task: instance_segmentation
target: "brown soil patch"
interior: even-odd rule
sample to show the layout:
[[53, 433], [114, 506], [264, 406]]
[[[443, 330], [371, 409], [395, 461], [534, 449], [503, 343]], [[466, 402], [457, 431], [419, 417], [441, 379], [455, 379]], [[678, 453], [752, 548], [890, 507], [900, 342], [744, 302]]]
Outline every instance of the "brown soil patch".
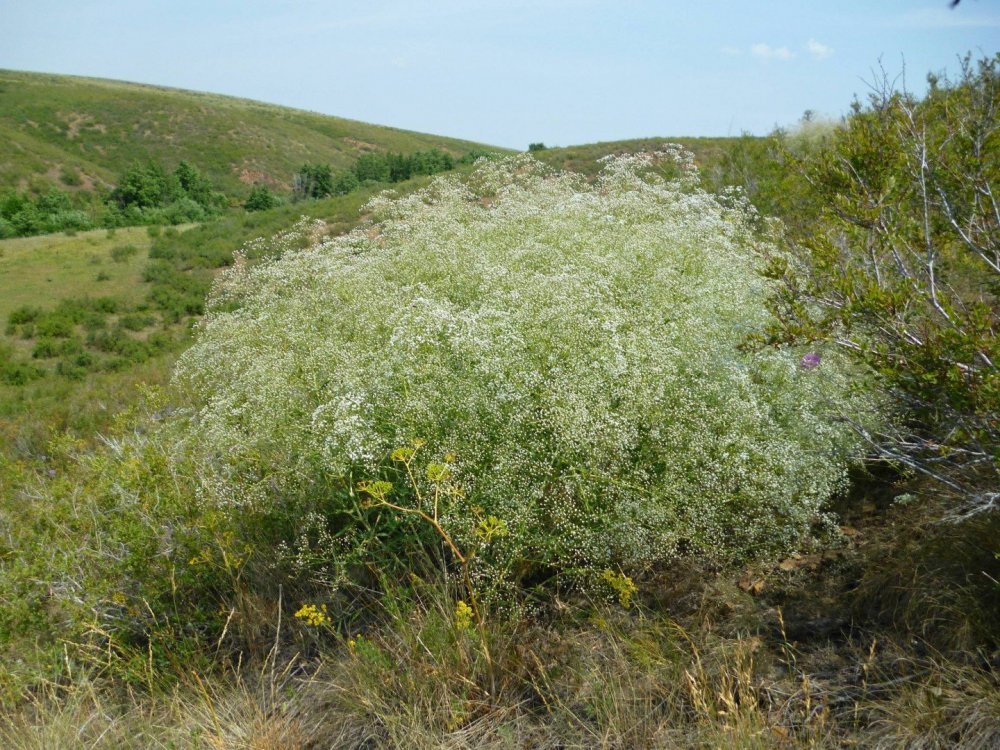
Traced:
[[240, 182], [246, 185], [262, 184], [275, 189], [288, 190], [288, 185], [282, 181], [263, 171], [249, 166], [238, 167], [234, 165], [234, 171], [237, 171]]
[[71, 140], [76, 138], [82, 129], [97, 129], [102, 132], [106, 132], [106, 127], [102, 124], [93, 123], [93, 118], [91, 115], [79, 113], [71, 113], [64, 118], [68, 129], [66, 133], [67, 138]]
[[353, 147], [363, 151], [372, 151], [377, 150], [377, 146], [373, 144], [349, 137], [342, 137], [344, 142]]

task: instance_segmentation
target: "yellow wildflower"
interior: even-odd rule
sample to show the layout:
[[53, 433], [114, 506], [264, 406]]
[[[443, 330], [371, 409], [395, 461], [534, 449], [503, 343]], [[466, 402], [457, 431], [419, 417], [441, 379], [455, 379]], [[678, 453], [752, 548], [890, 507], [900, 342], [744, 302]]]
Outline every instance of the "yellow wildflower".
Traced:
[[463, 599], [457, 602], [454, 615], [454, 621], [455, 627], [459, 630], [467, 630], [471, 628], [473, 620], [473, 610]]
[[318, 607], [313, 604], [304, 604], [294, 615], [294, 617], [303, 621], [309, 626], [318, 627], [325, 625], [330, 621], [327, 615], [327, 606], [324, 604]]

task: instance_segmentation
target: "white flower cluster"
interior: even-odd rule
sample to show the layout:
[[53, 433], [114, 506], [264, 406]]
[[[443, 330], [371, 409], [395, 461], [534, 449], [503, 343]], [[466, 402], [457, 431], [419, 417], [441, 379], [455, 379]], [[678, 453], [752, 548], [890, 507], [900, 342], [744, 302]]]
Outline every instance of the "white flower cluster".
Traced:
[[[593, 185], [573, 175], [554, 174], [526, 156], [486, 163], [467, 181], [440, 177], [429, 188], [403, 198], [379, 197], [368, 206], [374, 221], [353, 233], [257, 266], [241, 263], [215, 292], [216, 306], [178, 366], [177, 382], [189, 389], [201, 409], [191, 425], [211, 452], [286, 486], [310, 476], [356, 478], [378, 476], [393, 449], [423, 438], [431, 451], [455, 453], [457, 477], [471, 503], [507, 524], [509, 554], [560, 568], [646, 565], [684, 550], [747, 556], [781, 550], [799, 541], [845, 478], [845, 466], [858, 450], [853, 431], [830, 415], [845, 411], [870, 420], [876, 409], [834, 354], [824, 353], [820, 368], [803, 369], [800, 351], [744, 351], [740, 342], [767, 324], [767, 283], [756, 271], [765, 250], [750, 229], [752, 217], [741, 201], [721, 202], [698, 187], [697, 172], [681, 153], [611, 159]], [[673, 156], [682, 159], [669, 180], [656, 164]]]

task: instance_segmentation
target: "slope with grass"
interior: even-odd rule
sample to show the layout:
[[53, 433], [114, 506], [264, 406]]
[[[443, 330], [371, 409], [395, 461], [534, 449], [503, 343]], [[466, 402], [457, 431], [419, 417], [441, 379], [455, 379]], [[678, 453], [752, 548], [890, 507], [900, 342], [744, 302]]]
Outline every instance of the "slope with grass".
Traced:
[[[274, 235], [304, 218], [321, 222], [325, 236], [345, 233], [365, 219], [361, 207], [382, 188], [372, 185], [342, 196], [285, 205], [259, 212], [231, 212], [198, 226], [131, 228], [0, 240], [0, 453], [25, 460], [45, 454], [50, 436], [66, 430], [86, 440], [111, 426], [115, 413], [130, 406], [138, 396], [137, 385], [166, 383], [177, 354], [187, 346], [190, 323], [200, 314], [201, 304], [219, 270], [232, 264], [236, 252], [256, 240]], [[128, 361], [118, 355], [109, 360], [109, 348], [120, 348], [126, 337], [147, 341], [153, 336], [164, 346]], [[74, 320], [71, 329], [55, 339], [41, 333], [42, 325], [67, 316]], [[419, 177], [394, 185], [396, 191], [403, 194], [428, 184], [430, 177]], [[98, 302], [115, 311], [104, 315], [100, 326], [91, 309], [81, 315], [80, 309]], [[6, 377], [8, 363], [31, 376], [20, 379]], [[82, 369], [67, 366], [85, 353], [90, 363]], [[46, 341], [59, 347], [47, 353], [38, 348]], [[251, 255], [268, 252], [258, 243]]]
[[[717, 164], [728, 148], [739, 140], [734, 138], [710, 137], [648, 137], [569, 146], [546, 148], [533, 152], [532, 156], [556, 169], [577, 172], [592, 178], [598, 174], [602, 165], [601, 161], [604, 157], [660, 150], [665, 142], [678, 143], [693, 154], [698, 165], [703, 168]], [[754, 141], [764, 141], [760, 138], [753, 138]]]
[[174, 165], [182, 159], [196, 165], [213, 184], [229, 195], [243, 195], [256, 182], [287, 189], [294, 172], [305, 162], [321, 162], [345, 169], [364, 153], [375, 150], [405, 152], [439, 148], [458, 156], [482, 145], [471, 142], [385, 127], [233, 97], [108, 80], [2, 70], [0, 74], [0, 187], [38, 190], [48, 186], [87, 188], [110, 184], [133, 162], [151, 160]]

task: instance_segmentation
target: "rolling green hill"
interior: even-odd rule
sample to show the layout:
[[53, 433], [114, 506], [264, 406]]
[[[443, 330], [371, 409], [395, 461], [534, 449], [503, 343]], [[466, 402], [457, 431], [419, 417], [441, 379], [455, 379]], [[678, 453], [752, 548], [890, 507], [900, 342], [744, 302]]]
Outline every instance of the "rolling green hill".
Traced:
[[171, 166], [184, 159], [196, 165], [216, 187], [231, 195], [243, 195], [256, 182], [287, 190], [293, 173], [305, 162], [330, 163], [335, 169], [347, 167], [366, 152], [391, 150], [404, 153], [437, 147], [458, 157], [481, 144], [411, 132], [233, 97], [100, 79], [0, 70], [0, 188], [45, 190], [49, 186], [85, 188], [111, 184], [132, 162], [152, 159]]
[[710, 167], [719, 163], [726, 151], [741, 140], [734, 138], [710, 137], [648, 137], [642, 138], [549, 148], [534, 152], [534, 156], [548, 165], [561, 170], [578, 172], [590, 176], [596, 175], [602, 167], [601, 159], [607, 156], [658, 150], [666, 143], [678, 143], [693, 153], [697, 162], [701, 168]]

